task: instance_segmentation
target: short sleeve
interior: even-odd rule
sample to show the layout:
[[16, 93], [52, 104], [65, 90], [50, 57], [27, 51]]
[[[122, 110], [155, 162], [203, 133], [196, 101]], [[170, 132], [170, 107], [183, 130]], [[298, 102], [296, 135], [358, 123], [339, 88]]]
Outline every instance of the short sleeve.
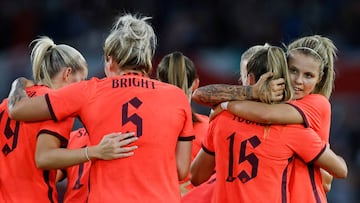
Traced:
[[303, 126], [299, 125], [288, 125], [287, 127], [283, 128], [284, 130], [282, 134], [283, 134], [286, 140], [288, 147], [292, 149], [304, 162], [308, 163], [313, 161], [320, 156], [325, 149], [326, 145], [324, 141], [322, 141], [318, 135], [310, 128], [304, 128]]
[[59, 139], [61, 143], [61, 147], [63, 148], [67, 147], [68, 141], [70, 137], [70, 135], [74, 122], [74, 118], [69, 117], [69, 118], [61, 120], [62, 121], [57, 122], [51, 121], [53, 120], [45, 121], [43, 122], [39, 130], [38, 136], [39, 134], [45, 133], [53, 136]]
[[202, 143], [202, 149], [207, 153], [213, 155], [215, 155], [214, 138], [215, 129], [218, 118], [217, 116], [215, 119], [211, 121], [209, 125], [208, 132], [203, 138]]
[[305, 123], [307, 123], [309, 127], [315, 130], [319, 135], [322, 139], [328, 141], [329, 137], [330, 130], [331, 114], [331, 107], [330, 103], [327, 98], [322, 95], [318, 94], [310, 94], [299, 100], [290, 101], [290, 105], [294, 106], [299, 112], [303, 116]]
[[192, 141], [195, 139], [195, 135], [192, 118], [192, 113], [190, 104], [185, 94], [182, 93], [184, 92], [180, 92], [178, 100], [179, 99], [181, 102], [181, 104], [184, 108], [184, 117], [185, 115], [184, 125], [181, 133], [178, 139], [180, 141]]
[[56, 121], [61, 120], [69, 116], [75, 117], [84, 105], [85, 106], [87, 101], [89, 101], [89, 97], [91, 97], [93, 90], [93, 81], [81, 81], [83, 82], [74, 83], [59, 89], [52, 91], [45, 95], [49, 109], [53, 119]]

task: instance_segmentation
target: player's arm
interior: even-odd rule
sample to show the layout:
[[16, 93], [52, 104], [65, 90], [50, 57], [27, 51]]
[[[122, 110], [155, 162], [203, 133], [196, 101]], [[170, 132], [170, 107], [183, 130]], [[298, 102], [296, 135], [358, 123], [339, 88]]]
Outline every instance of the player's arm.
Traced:
[[339, 156], [332, 151], [329, 146], [327, 146], [323, 153], [316, 159], [314, 163], [328, 172], [334, 177], [337, 178], [346, 178], [348, 172], [347, 165], [344, 159], [340, 156]]
[[322, 180], [323, 187], [325, 192], [329, 192], [331, 190], [331, 186], [333, 178], [334, 177], [325, 170], [321, 168], [320, 169]]
[[22, 77], [15, 80], [12, 84], [10, 92], [8, 98], [8, 103], [9, 117], [14, 120], [31, 121], [37, 121], [51, 119], [51, 115], [46, 101], [44, 96], [40, 96], [31, 98], [28, 97], [25, 90], [26, 87], [29, 82], [30, 81]]
[[178, 178], [179, 180], [183, 180], [187, 175], [189, 172], [190, 165], [191, 161], [192, 147], [192, 141], [184, 141], [180, 140], [177, 142], [176, 149], [176, 160], [177, 166]]
[[197, 88], [194, 92], [191, 99], [198, 103], [203, 105], [212, 107], [220, 103], [225, 101], [244, 100], [250, 100], [253, 98], [252, 87], [250, 86], [231, 85], [221, 84], [212, 84], [214, 85], [209, 85]]
[[[200, 104], [212, 107], [222, 102], [229, 101], [257, 100], [257, 99], [261, 98], [262, 92], [259, 91], [259, 87], [262, 86], [265, 81], [272, 76], [272, 72], [270, 72], [263, 74], [256, 84], [251, 86], [231, 85], [221, 84], [217, 84], [209, 85], [197, 88], [192, 95], [192, 99], [196, 102]], [[280, 79], [275, 79], [270, 81], [271, 99], [273, 101], [281, 101], [283, 97], [283, 91], [285, 87], [283, 78], [278, 78]]]
[[195, 186], [197, 186], [204, 182], [208, 180], [214, 172], [215, 168], [215, 156], [204, 151], [204, 149], [200, 149], [200, 150], [195, 158], [191, 164], [190, 171], [190, 177], [191, 183]]
[[49, 170], [50, 169], [59, 169], [68, 167], [89, 161], [88, 159], [92, 160], [97, 159], [110, 160], [120, 158], [125, 158], [133, 155], [135, 150], [138, 146], [127, 146], [127, 145], [136, 141], [138, 137], [134, 137], [134, 133], [127, 133], [123, 134], [117, 133], [112, 133], [105, 135], [101, 141], [98, 145], [85, 148], [76, 149], [72, 149], [60, 148], [61, 142], [58, 138], [49, 134], [43, 133], [38, 136], [35, 155], [35, 159], [37, 167], [43, 169]]
[[[213, 111], [218, 114], [221, 110], [225, 109], [229, 111], [233, 114], [249, 120], [261, 123], [268, 124], [299, 124], [304, 123], [303, 118], [299, 111], [292, 106], [288, 104], [266, 104], [261, 102], [251, 101], [233, 101], [229, 102], [225, 102], [220, 105]], [[215, 115], [211, 115], [212, 119]]]

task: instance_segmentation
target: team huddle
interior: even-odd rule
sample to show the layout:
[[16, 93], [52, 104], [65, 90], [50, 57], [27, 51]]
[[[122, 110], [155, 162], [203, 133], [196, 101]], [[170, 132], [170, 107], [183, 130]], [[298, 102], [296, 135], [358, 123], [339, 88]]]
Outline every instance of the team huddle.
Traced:
[[[51, 38], [44, 36], [34, 40], [30, 58], [32, 63], [33, 76], [32, 80], [21, 77], [13, 82], [9, 95], [0, 105], [0, 143], [2, 150], [0, 154], [0, 202], [58, 202], [57, 183], [67, 178], [67, 184], [63, 202], [116, 202], [181, 203], [286, 202], [312, 203], [327, 202], [326, 193], [330, 191], [333, 178], [347, 178], [347, 166], [344, 159], [331, 150], [329, 143], [331, 112], [330, 98], [335, 78], [334, 64], [337, 49], [331, 40], [319, 35], [301, 37], [288, 44], [285, 49], [268, 44], [252, 46], [242, 54], [240, 62], [240, 85], [215, 84], [199, 87], [199, 76], [191, 59], [176, 50], [164, 56], [156, 68], [156, 79], [150, 78], [157, 39], [148, 17], [137, 15], [125, 14], [117, 18], [104, 43], [104, 70], [106, 77], [87, 79], [88, 71], [87, 62], [80, 52], [68, 45], [54, 43]], [[209, 116], [195, 112], [191, 107], [191, 101], [213, 108]], [[81, 121], [82, 127], [74, 130], [75, 117]]]

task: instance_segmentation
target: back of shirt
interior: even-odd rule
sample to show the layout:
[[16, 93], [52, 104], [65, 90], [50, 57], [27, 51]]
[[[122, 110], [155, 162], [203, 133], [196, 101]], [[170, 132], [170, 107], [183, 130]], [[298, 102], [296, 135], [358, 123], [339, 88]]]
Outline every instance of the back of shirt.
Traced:
[[193, 136], [193, 129], [191, 117], [191, 107], [185, 94], [180, 88], [138, 75], [117, 76], [100, 80], [94, 78], [88, 81], [78, 83], [49, 94], [50, 107], [54, 114], [54, 119], [60, 119], [69, 115], [79, 115], [89, 134], [91, 145], [98, 144], [104, 135], [113, 132], [134, 132], [139, 138], [136, 142], [137, 148], [133, 157], [108, 161], [97, 160], [93, 161], [90, 173], [90, 185], [89, 202], [167, 202], [180, 202], [180, 195], [176, 163], [175, 150], [178, 140], [191, 140]]
[[307, 162], [311, 161], [315, 158], [325, 149], [325, 145], [314, 133], [311, 129], [307, 129], [299, 125], [279, 125], [267, 126], [235, 116], [226, 111], [218, 115], [210, 124], [208, 136], [204, 140], [204, 148], [207, 153], [215, 153], [216, 176], [215, 187], [213, 197], [213, 202], [221, 203], [232, 202], [289, 202], [288, 183], [291, 170], [291, 163], [294, 153], [297, 153], [301, 158]]
[[[51, 127], [46, 127], [45, 123], [50, 123], [50, 121], [42, 122], [34, 122], [28, 123], [11, 120], [8, 116], [7, 103], [7, 99], [0, 104], [0, 145], [1, 149], [0, 156], [1, 169], [0, 176], [0, 202], [57, 202], [57, 195], [55, 185], [56, 170], [42, 170], [37, 168], [35, 162], [35, 153], [37, 136], [40, 130], [45, 130], [49, 133], [55, 132], [54, 135], [60, 134], [64, 129], [57, 130]], [[32, 96], [41, 95], [49, 91], [48, 87], [36, 85], [27, 89], [27, 94], [32, 97]]]

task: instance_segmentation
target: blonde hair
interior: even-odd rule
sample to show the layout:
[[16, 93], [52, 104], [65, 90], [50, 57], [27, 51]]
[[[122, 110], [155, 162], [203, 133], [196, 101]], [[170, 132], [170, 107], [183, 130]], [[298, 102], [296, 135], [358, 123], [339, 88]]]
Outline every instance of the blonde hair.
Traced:
[[334, 87], [335, 73], [334, 63], [337, 57], [337, 48], [329, 38], [323, 37], [318, 35], [309, 36], [303, 37], [294, 41], [287, 46], [287, 54], [290, 59], [293, 52], [298, 52], [308, 56], [312, 56], [312, 57], [320, 62], [319, 73], [321, 80], [315, 87], [313, 93], [321, 94], [329, 99], [331, 95], [332, 91]]
[[105, 57], [110, 56], [114, 58], [121, 68], [127, 67], [128, 68], [133, 68], [147, 74], [152, 70], [152, 59], [154, 55], [157, 40], [153, 29], [146, 21], [152, 18], [148, 17], [144, 17], [134, 16], [130, 14], [126, 14], [119, 17], [105, 41], [104, 47]]
[[56, 45], [53, 40], [46, 36], [42, 36], [37, 39], [33, 40], [30, 45], [35, 44], [33, 48], [30, 56], [32, 65], [33, 78], [36, 83], [41, 83], [48, 86], [51, 88], [54, 86], [52, 80], [56, 74], [60, 72], [60, 70], [66, 67], [70, 67], [74, 73], [78, 71], [81, 71], [87, 68], [87, 64], [84, 58], [81, 53], [74, 48], [70, 46], [64, 44]]
[[242, 70], [244, 67], [246, 70], [246, 65], [251, 57], [258, 51], [263, 49], [267, 49], [270, 45], [267, 43], [263, 44], [265, 45], [256, 45], [252, 46], [245, 51], [241, 56], [240, 65], [240, 76], [238, 80], [239, 84], [243, 85], [246, 81], [242, 81], [247, 79], [245, 78], [248, 76], [243, 75]]
[[[198, 77], [195, 67], [194, 63], [187, 57], [180, 52], [173, 52], [163, 57], [159, 63], [157, 69], [157, 77], [160, 81], [175, 85], [183, 90], [190, 100], [191, 99], [192, 87], [194, 82]], [[192, 112], [192, 118], [193, 122], [200, 122], [199, 118]]]
[[191, 88], [194, 81], [198, 77], [196, 72], [194, 63], [187, 57], [180, 52], [173, 52], [173, 53], [166, 55], [160, 62], [157, 68], [157, 77], [160, 81], [175, 85], [180, 88], [189, 96], [191, 93]]
[[261, 49], [256, 52], [249, 60], [247, 65], [247, 69], [248, 73], [253, 73], [256, 81], [259, 80], [262, 74], [271, 71], [273, 74], [273, 76], [267, 80], [265, 82], [259, 89], [260, 100], [265, 103], [275, 103], [271, 101], [271, 93], [269, 84], [272, 79], [284, 78], [285, 84], [284, 96], [281, 102], [290, 100], [293, 95], [292, 88], [289, 75], [288, 74], [288, 68], [287, 63], [286, 56], [284, 52], [280, 47], [274, 46], [269, 46], [265, 49]]
[[267, 43], [263, 44], [265, 45], [255, 45], [249, 48], [244, 52], [243, 53], [241, 56], [241, 61], [248, 60], [258, 51], [262, 49], [266, 49], [271, 45]]

